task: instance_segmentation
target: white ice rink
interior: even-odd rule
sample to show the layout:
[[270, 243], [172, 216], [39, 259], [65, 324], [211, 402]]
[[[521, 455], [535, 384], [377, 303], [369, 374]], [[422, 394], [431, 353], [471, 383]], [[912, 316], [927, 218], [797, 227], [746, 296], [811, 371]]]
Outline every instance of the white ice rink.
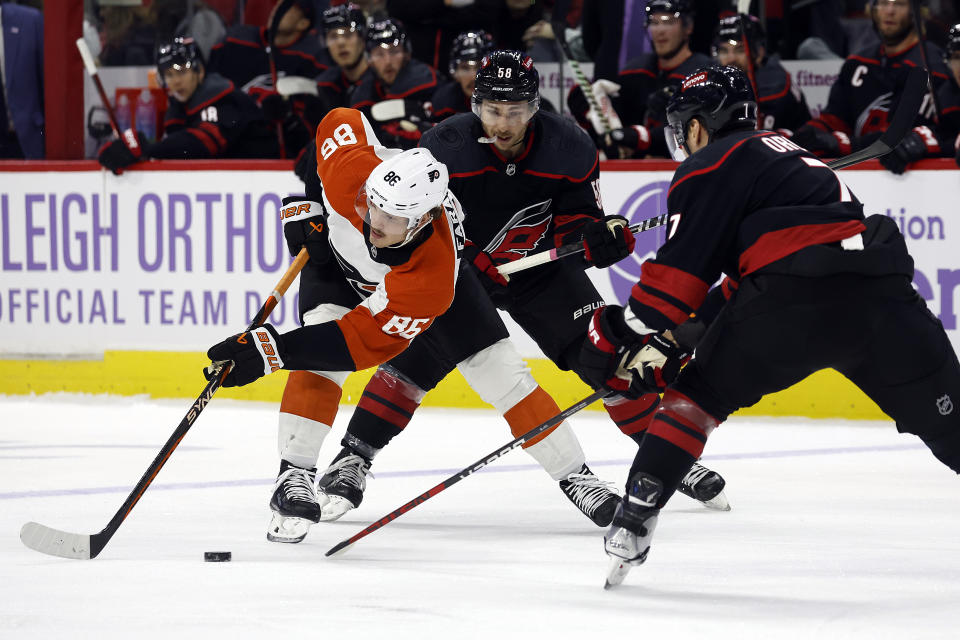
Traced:
[[[732, 512], [712, 512], [677, 494], [663, 512], [647, 565], [633, 569], [619, 589], [602, 590], [606, 565], [601, 530], [581, 516], [530, 458], [517, 450], [357, 543], [349, 553], [329, 560], [322, 555], [331, 546], [512, 438], [493, 411], [422, 410], [403, 434], [378, 456], [363, 505], [337, 523], [316, 525], [301, 545], [266, 542], [267, 504], [276, 470], [275, 406], [213, 400], [99, 558], [84, 562], [44, 556], [21, 545], [20, 525], [31, 520], [69, 531], [94, 534], [107, 523], [185, 413], [190, 401], [154, 401], [80, 396], [0, 397], [0, 638], [307, 638], [339, 639], [469, 638], [580, 639], [927, 638], [960, 638], [960, 480], [911, 436], [899, 435], [891, 424], [832, 421], [733, 419], [714, 433], [703, 461], [726, 476]], [[600, 412], [583, 412], [572, 421], [595, 472], [622, 485], [635, 448]], [[351, 408], [344, 408], [320, 458], [323, 466], [335, 454]], [[204, 550], [232, 550], [233, 562], [220, 564], [202, 562]]]

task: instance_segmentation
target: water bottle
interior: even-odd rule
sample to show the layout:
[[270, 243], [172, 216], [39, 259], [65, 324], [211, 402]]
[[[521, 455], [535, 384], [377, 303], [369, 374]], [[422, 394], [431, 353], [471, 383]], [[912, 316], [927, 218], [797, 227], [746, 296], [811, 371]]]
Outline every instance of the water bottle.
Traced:
[[117, 97], [115, 114], [118, 128], [121, 134], [125, 130], [130, 128], [131, 124], [131, 107], [129, 99], [127, 95], [122, 93]]
[[147, 141], [154, 141], [156, 134], [156, 112], [155, 103], [152, 94], [149, 89], [145, 88], [139, 93], [135, 115], [135, 119], [137, 130], [143, 133]]

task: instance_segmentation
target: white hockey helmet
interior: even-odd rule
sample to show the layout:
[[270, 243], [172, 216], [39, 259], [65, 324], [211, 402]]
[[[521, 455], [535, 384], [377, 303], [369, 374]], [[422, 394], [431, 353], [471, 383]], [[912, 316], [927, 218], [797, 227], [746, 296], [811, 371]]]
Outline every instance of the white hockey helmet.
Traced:
[[405, 219], [408, 232], [419, 228], [424, 216], [443, 202], [447, 192], [449, 180], [447, 167], [435, 159], [429, 150], [422, 148], [414, 148], [390, 157], [373, 169], [358, 196], [356, 206], [358, 214], [366, 220], [371, 206], [390, 216]]

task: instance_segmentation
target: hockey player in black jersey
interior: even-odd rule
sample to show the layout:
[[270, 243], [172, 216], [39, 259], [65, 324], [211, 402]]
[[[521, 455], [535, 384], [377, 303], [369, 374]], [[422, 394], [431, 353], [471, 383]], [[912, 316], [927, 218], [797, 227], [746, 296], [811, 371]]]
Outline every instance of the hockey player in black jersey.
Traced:
[[951, 80], [944, 83], [939, 92], [939, 102], [942, 110], [940, 116], [940, 128], [948, 156], [952, 153], [958, 165], [960, 165], [960, 24], [955, 24], [949, 29], [944, 59], [951, 73]]
[[371, 24], [367, 36], [367, 51], [374, 74], [366, 78], [355, 90], [351, 100], [353, 108], [359, 109], [370, 116], [377, 132], [385, 144], [402, 148], [410, 148], [416, 146], [423, 130], [429, 128], [430, 124], [426, 106], [438, 85], [437, 72], [431, 67], [411, 57], [410, 46], [402, 24], [395, 20], [387, 20]]
[[363, 13], [357, 5], [350, 3], [329, 8], [323, 12], [323, 25], [327, 48], [333, 64], [317, 78], [318, 89], [325, 102], [333, 107], [347, 106], [352, 103], [352, 93], [363, 81], [372, 76], [372, 71], [366, 53], [366, 21]]
[[790, 74], [780, 63], [776, 56], [767, 56], [766, 33], [757, 17], [746, 15], [723, 17], [716, 28], [713, 45], [713, 57], [722, 66], [736, 66], [748, 74], [753, 74], [751, 81], [758, 96], [758, 126], [767, 130], [777, 130], [789, 137], [810, 119], [811, 115], [802, 92], [793, 82]]
[[[912, 14], [909, 0], [871, 0], [869, 7], [874, 27], [881, 39], [881, 44], [848, 56], [841, 68], [839, 76], [831, 88], [827, 105], [818, 116], [796, 131], [793, 140], [799, 145], [824, 157], [838, 157], [865, 146], [876, 140], [889, 124], [889, 112], [902, 90], [907, 70], [914, 66], [923, 66], [922, 46]], [[926, 157], [942, 156], [944, 145], [935, 124], [935, 105], [931, 95], [924, 100], [915, 122], [915, 127], [892, 152], [880, 158], [880, 162], [893, 173], [902, 174], [911, 163]], [[929, 71], [935, 92], [948, 80], [948, 71], [942, 61], [942, 51], [933, 44], [926, 43], [926, 58], [931, 67]]]
[[[574, 124], [554, 114], [538, 112], [539, 78], [531, 59], [515, 51], [495, 51], [482, 60], [472, 100], [474, 113], [453, 115], [423, 135], [422, 145], [449, 168], [450, 188], [464, 207], [467, 242], [464, 257], [497, 307], [507, 311], [553, 362], [584, 377], [579, 348], [591, 311], [605, 304], [584, 271], [588, 266], [607, 267], [630, 254], [634, 241], [623, 217], [604, 215], [599, 198], [597, 153], [588, 136]], [[341, 444], [356, 451], [381, 449], [408, 424], [424, 393], [439, 382], [434, 361], [448, 359], [448, 354], [411, 356], [415, 347], [380, 371], [367, 386]], [[618, 395], [605, 400], [604, 408], [623, 433], [639, 443], [660, 399], [654, 392], [633, 400]], [[509, 281], [498, 273], [496, 265], [523, 257], [527, 253], [582, 238], [587, 244], [586, 259], [578, 264], [562, 260], [511, 276]], [[682, 491], [713, 508], [728, 509], [721, 476], [691, 461]], [[356, 474], [339, 476], [338, 457], [327, 471], [320, 488], [336, 507], [346, 497], [355, 506], [364, 489]], [[595, 479], [577, 477], [579, 482], [565, 486], [564, 492], [581, 491]], [[483, 327], [462, 332], [475, 343], [484, 335]]]
[[253, 99], [237, 89], [232, 82], [217, 74], [206, 72], [199, 49], [192, 39], [177, 38], [174, 42], [159, 47], [157, 57], [158, 75], [169, 94], [169, 105], [165, 115], [163, 139], [149, 144], [140, 131], [124, 130], [122, 137], [103, 146], [97, 156], [101, 164], [116, 173], [129, 166], [149, 158], [168, 159], [237, 158], [271, 158], [277, 156], [277, 140]]
[[467, 31], [457, 35], [453, 42], [449, 57], [449, 73], [452, 81], [442, 85], [436, 90], [431, 99], [432, 119], [437, 122], [457, 113], [471, 112], [471, 102], [477, 70], [483, 57], [493, 50], [493, 37], [484, 30], [478, 31]]
[[[900, 432], [916, 434], [944, 464], [960, 474], [960, 413], [954, 407], [960, 395], [960, 365], [942, 325], [911, 285], [913, 262], [895, 222], [880, 214], [865, 219], [862, 206], [836, 173], [810, 153], [777, 132], [755, 130], [757, 104], [745, 73], [733, 67], [710, 67], [689, 76], [668, 105], [667, 116], [679, 156], [688, 155], [676, 171], [668, 192], [667, 208], [671, 224], [666, 242], [646, 264], [626, 306], [608, 306], [593, 313], [581, 357], [593, 382], [626, 393], [646, 393], [666, 386], [663, 399], [630, 470], [625, 496], [604, 542], [611, 561], [607, 584], [619, 584], [631, 566], [645, 562], [660, 509], [667, 503], [691, 462], [699, 457], [711, 432], [733, 412], [796, 383], [817, 370], [833, 367], [854, 383], [894, 419]], [[686, 355], [672, 343], [669, 333], [702, 303], [710, 285], [723, 273], [730, 297], [699, 343], [693, 360], [675, 375]]]
[[[669, 95], [690, 72], [709, 63], [708, 56], [690, 51], [689, 41], [693, 28], [694, 12], [693, 3], [688, 0], [653, 0], [645, 4], [647, 31], [655, 51], [630, 61], [617, 77], [618, 90], [611, 97], [612, 105], [623, 126], [608, 133], [592, 131], [599, 145], [605, 148], [608, 158], [670, 157], [663, 137], [664, 111]], [[568, 100], [571, 111], [582, 125], [590, 128], [583, 116], [586, 111], [586, 100], [574, 89]]]

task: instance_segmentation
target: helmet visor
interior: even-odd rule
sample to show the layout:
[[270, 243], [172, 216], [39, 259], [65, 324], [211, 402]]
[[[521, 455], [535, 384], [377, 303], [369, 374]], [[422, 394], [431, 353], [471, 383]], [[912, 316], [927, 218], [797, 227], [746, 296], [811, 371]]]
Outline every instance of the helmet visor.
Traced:
[[505, 125], [511, 129], [526, 125], [539, 108], [539, 96], [527, 102], [504, 102], [489, 100], [473, 101], [473, 112], [478, 116], [485, 127], [492, 128], [498, 125]]
[[685, 137], [682, 131], [682, 125], [680, 122], [668, 124], [664, 127], [664, 134], [666, 143], [672, 158], [680, 163], [689, 157], [685, 147]]
[[364, 222], [380, 236], [385, 236], [394, 240], [393, 245], [399, 245], [405, 243], [411, 238], [410, 232], [418, 227], [423, 218], [423, 215], [412, 217], [387, 213], [369, 200], [365, 185], [358, 193], [354, 205], [355, 210], [360, 219]]

